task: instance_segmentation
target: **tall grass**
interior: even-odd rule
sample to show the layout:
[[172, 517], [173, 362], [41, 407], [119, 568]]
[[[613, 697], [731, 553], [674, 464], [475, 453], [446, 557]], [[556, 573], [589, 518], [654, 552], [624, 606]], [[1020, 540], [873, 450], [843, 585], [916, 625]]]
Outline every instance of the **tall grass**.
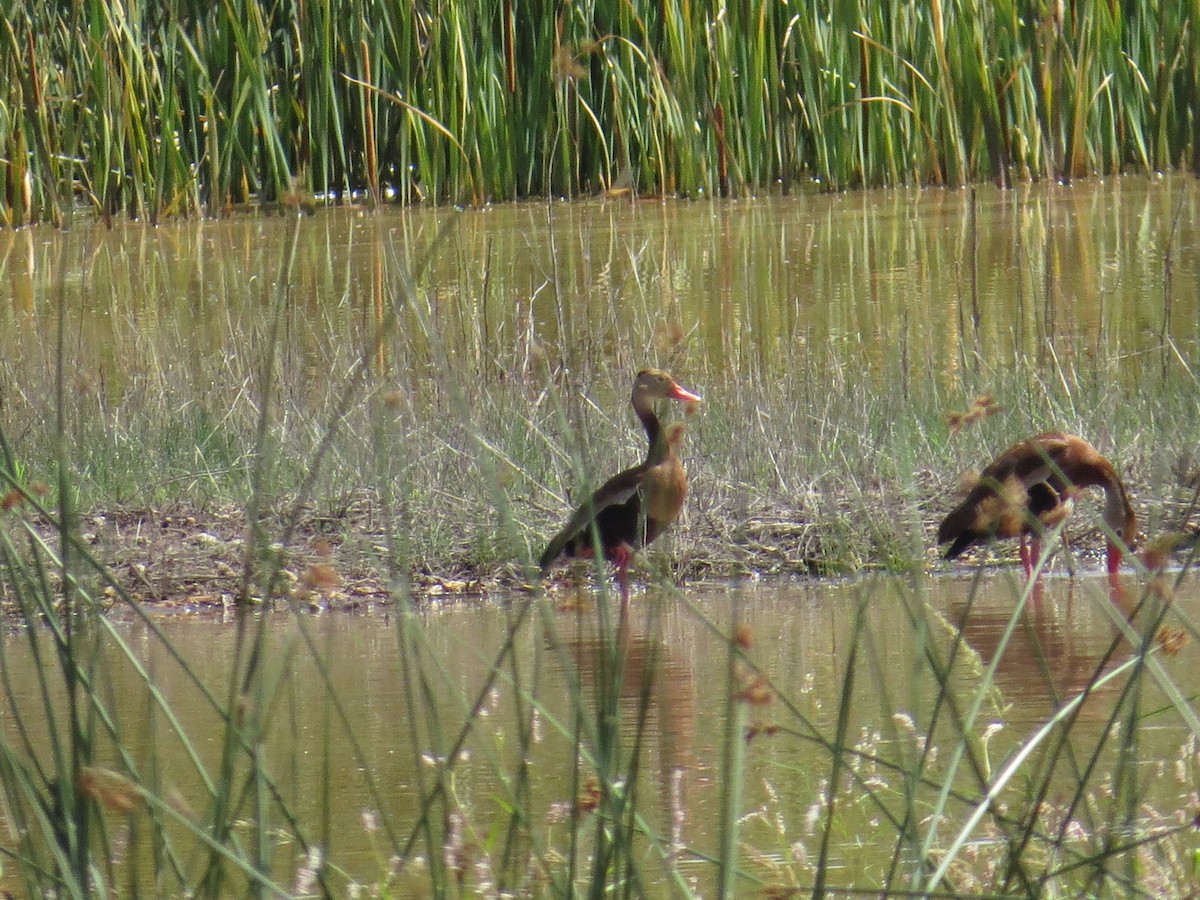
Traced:
[[0, 212], [8, 224], [61, 220], [79, 203], [105, 218], [119, 212], [154, 221], [171, 215], [214, 214], [250, 200], [308, 204], [311, 197], [469, 203], [534, 196], [628, 192], [695, 197], [743, 193], [815, 182], [834, 191], [854, 186], [995, 183], [1195, 166], [1196, 72], [1191, 4], [1049, 6], [1023, 2], [889, 5], [885, 3], [743, 4], [593, 0], [562, 8], [510, 2], [259, 4], [243, 0], [213, 6], [182, 0], [163, 7], [96, 2], [63, 7], [13, 0], [5, 8], [0, 46], [5, 86], [0, 94]]
[[[1179, 644], [1162, 626], [1200, 637], [1163, 582], [1123, 608], [1083, 590], [1114, 618], [1114, 637], [1081, 685], [1058, 686], [1051, 659], [1043, 659], [1056, 710], [1010, 743], [996, 742], [986, 723], [1007, 707], [998, 675], [1036, 600], [1031, 586], [1013, 592], [1010, 618], [986, 654], [968, 642], [981, 578], [964, 588], [958, 619], [948, 621], [923, 578], [855, 581], [835, 662], [834, 708], [816, 710], [802, 687], [774, 675], [743, 604], [715, 616], [661, 579], [641, 596], [632, 621], [613, 616], [605, 584], [566, 614], [539, 590], [512, 597], [495, 645], [438, 647], [403, 578], [412, 567], [411, 510], [420, 484], [377, 460], [378, 492], [390, 498], [388, 540], [396, 561], [394, 647], [375, 659], [396, 678], [406, 717], [396, 723], [394, 747], [414, 774], [406, 803], [389, 794], [387, 763], [367, 752], [348, 711], [357, 697], [336, 688], [328, 646], [320, 642], [305, 600], [326, 581], [315, 578], [289, 589], [281, 573], [295, 547], [294, 517], [260, 515], [277, 503], [303, 504], [275, 481], [282, 453], [269, 438], [287, 403], [276, 370], [286, 349], [282, 313], [293, 300], [295, 236], [279, 253], [262, 344], [250, 375], [258, 439], [247, 462], [245, 586], [233, 616], [234, 639], [217, 681], [206, 680], [89, 547], [73, 504], [75, 470], [88, 458], [69, 428], [66, 290], [57, 289], [55, 478], [48, 489], [32, 483], [18, 443], [0, 429], [0, 469], [6, 509], [0, 536], [0, 585], [19, 608], [34, 687], [0, 655], [6, 717], [0, 747], [6, 885], [37, 895], [339, 896], [353, 889], [382, 895], [654, 896], [668, 886], [681, 896], [731, 895], [753, 889], [783, 896], [854, 889], [934, 896], [1133, 894], [1192, 889], [1193, 808], [1157, 809], [1142, 742], [1165, 722], [1184, 737], [1183, 778], [1193, 777], [1199, 723], [1186, 686], [1176, 683], [1162, 658]], [[381, 310], [332, 390], [338, 399], [302, 465], [309, 484], [343, 442], [350, 406], [373, 386], [378, 349], [402, 321], [421, 334], [457, 459], [484, 484], [496, 532], [519, 544], [502, 463], [531, 474], [475, 414], [478, 386], [453, 360], [429, 294], [415, 289], [428, 256], [448, 251], [447, 231], [438, 231], [414, 262], [384, 254]], [[689, 844], [674, 784], [691, 773], [691, 759], [666, 760], [658, 773], [649, 768], [652, 707], [661, 718], [677, 699], [656, 694], [671, 662], [662, 626], [664, 604], [679, 605], [707, 631], [724, 659], [725, 684], [713, 692], [724, 727], [704, 770], [720, 781], [716, 848]], [[825, 463], [864, 449], [854, 424], [889, 421], [882, 407], [843, 370], [824, 383], [819, 419]], [[321, 722], [314, 804], [289, 778], [287, 738], [301, 715]], [[811, 810], [804, 825], [747, 805], [750, 772], [805, 789]], [[378, 861], [374, 873], [343, 858], [348, 841], [334, 830], [348, 783], [369, 800], [360, 826]], [[1072, 373], [1051, 371], [1028, 389], [1028, 401], [1065, 409], [1106, 388]], [[708, 400], [722, 414], [767, 427], [753, 406], [780, 410], [769, 381]], [[770, 753], [768, 741], [813, 748], [816, 771], [797, 771]], [[842, 863], [864, 833], [891, 863], [846, 871]], [[552, 821], [535, 797], [534, 781], [556, 778], [570, 787]], [[878, 632], [870, 612], [882, 604], [899, 604], [909, 622], [904, 635]], [[379, 455], [389, 456], [396, 406], [370, 406]], [[128, 691], [160, 727], [134, 734], [120, 707]], [[141, 621], [151, 653], [104, 613], [107, 601]], [[1097, 736], [1076, 714], [1103, 693], [1108, 720]], [[553, 760], [533, 759], [537, 733], [549, 729], [566, 750]], [[698, 488], [698, 504], [711, 504], [716, 492], [744, 493], [753, 473], [739, 482]], [[564, 675], [561, 703], [544, 690], [543, 669], [553, 663]], [[471, 766], [492, 773], [492, 797], [471, 794]], [[888, 668], [885, 646], [899, 639], [909, 649], [902, 672]], [[649, 815], [646, 794], [667, 790], [667, 821]], [[182, 679], [197, 701], [187, 709], [161, 686]], [[907, 519], [898, 528], [914, 551], [924, 541], [919, 521]], [[172, 786], [182, 758], [195, 792], [182, 798]], [[544, 367], [536, 391], [570, 397]], [[553, 426], [526, 413], [515, 427], [545, 432]], [[783, 479], [805, 447], [775, 459]], [[286, 608], [286, 620], [254, 610], [251, 601]], [[470, 662], [482, 673], [469, 685], [460, 675]], [[896, 462], [902, 482], [916, 477], [903, 458]], [[552, 420], [583, 419], [567, 404]], [[579, 459], [559, 461], [574, 472], [588, 469]], [[708, 441], [734, 427], [717, 423]]]
[[[276, 262], [290, 252], [291, 222], [271, 218], [95, 233], [86, 254], [27, 231], [11, 234], [0, 267], [14, 299], [4, 306], [0, 378], [7, 422], [35, 479], [52, 481], [56, 426], [48, 398], [56, 322], [43, 298], [64, 264], [83, 273], [67, 280], [67, 434], [89, 452], [75, 475], [80, 508], [90, 514], [193, 514], [229, 522], [228, 544], [241, 539], [240, 509], [260, 476], [295, 498], [304, 528], [322, 528], [356, 549], [364, 570], [377, 570], [388, 492], [407, 484], [401, 509], [411, 575], [517, 579], [513, 561], [536, 553], [567, 507], [601, 475], [639, 456], [626, 398], [630, 374], [648, 363], [666, 365], [710, 399], [705, 415], [690, 422], [685, 445], [696, 499], [671, 547], [671, 562], [690, 574], [923, 569], [935, 523], [950, 503], [960, 474], [1036, 428], [1064, 428], [1083, 434], [1117, 461], [1149, 530], [1182, 526], [1195, 468], [1197, 330], [1181, 299], [1194, 290], [1195, 203], [1188, 191], [1118, 181], [1100, 191], [1052, 188], [1025, 195], [981, 190], [976, 217], [956, 196], [891, 195], [725, 205], [716, 217], [686, 205], [525, 207], [461, 214], [446, 239], [437, 216], [416, 211], [360, 218], [348, 211], [303, 219], [290, 276]], [[449, 247], [417, 281], [429, 297], [425, 319], [388, 301], [389, 244], [420, 252], [440, 239]], [[951, 438], [944, 418], [989, 391], [1007, 411]], [[474, 429], [485, 435], [491, 475], [464, 464]], [[272, 416], [264, 425], [259, 384], [273, 378]], [[514, 527], [498, 527], [494, 510], [512, 507]], [[269, 474], [254, 474], [260, 454], [272, 459]], [[378, 326], [392, 315], [398, 325], [376, 340]], [[262, 512], [269, 521], [290, 513], [276, 505]], [[283, 281], [291, 292], [282, 310], [276, 292]]]

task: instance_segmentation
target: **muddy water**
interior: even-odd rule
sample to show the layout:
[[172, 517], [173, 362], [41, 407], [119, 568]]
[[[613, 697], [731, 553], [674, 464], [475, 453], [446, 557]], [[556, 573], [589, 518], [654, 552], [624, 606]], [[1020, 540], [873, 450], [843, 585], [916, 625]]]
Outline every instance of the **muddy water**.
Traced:
[[[635, 346], [666, 354], [685, 335], [690, 365], [737, 378], [787, 364], [797, 348], [818, 348], [884, 379], [898, 353], [912, 378], [936, 377], [978, 358], [1019, 367], [1048, 346], [1119, 360], [1120, 371], [1133, 382], [1166, 351], [1194, 361], [1199, 340], [1200, 186], [1190, 180], [1123, 179], [1071, 187], [1042, 186], [1014, 191], [871, 193], [706, 204], [594, 203], [506, 206], [466, 212], [335, 210], [302, 220], [255, 218], [99, 229], [0, 231], [0, 396], [6, 432], [20, 439], [43, 423], [58, 361], [57, 312], [65, 311], [63, 359], [81, 418], [101, 409], [112, 436], [136, 438], [179, 411], [214, 410], [183, 443], [182, 472], [205, 470], [210, 440], [227, 410], [248, 409], [275, 317], [276, 284], [290, 285], [278, 317], [281, 408], [288, 423], [322, 416], [394, 297], [402, 262], [414, 276], [442, 346], [463, 370], [504, 376], [540, 353], [574, 366]], [[642, 812], [666, 842], [678, 839], [682, 875], [706, 888], [714, 873], [697, 855], [717, 848], [729, 674], [724, 634], [736, 609], [755, 661], [780, 696], [748, 708], [743, 835], [747, 869], [769, 884], [808, 884], [832, 765], [826, 742], [833, 738], [851, 650], [856, 650], [848, 741], [864, 750], [905, 757], [937, 708], [925, 645], [949, 655], [959, 623], [966, 642], [955, 657], [952, 681], [966, 715], [984, 672], [994, 665], [996, 686], [978, 704], [975, 739], [999, 725], [979, 752], [995, 766], [1094, 674], [1129, 655], [1123, 644], [1106, 660], [1115, 633], [1102, 583], [1048, 578], [1041, 602], [1019, 623], [1006, 652], [996, 657], [1019, 588], [1008, 573], [996, 573], [975, 593], [965, 577], [908, 584], [899, 580], [688, 586], [684, 594], [642, 593], [630, 631], [601, 639], [588, 598], [531, 619], [516, 635], [518, 669], [505, 666], [455, 772], [452, 801], [479, 847], [510, 793], [519, 758], [518, 709], [535, 708], [529, 751], [529, 823], [544, 847], [562, 852], [561, 804], [575, 797], [573, 684], [594, 719], [610, 651], [624, 659], [617, 715], [627, 753], [638, 740]], [[413, 829], [414, 808], [503, 644], [513, 606], [492, 602], [421, 610], [406, 633], [396, 609], [271, 619], [266, 753], [282, 800], [351, 878], [377, 882], [395, 845]], [[119, 621], [103, 646], [103, 697], [116, 711], [120, 743], [189, 818], [203, 816], [203, 782], [218, 770], [223, 731], [210, 702], [145, 623]], [[850, 786], [840, 809], [832, 856], [846, 884], [880, 884], [895, 840], [878, 841], [880, 811]], [[222, 705], [226, 702], [237, 631], [231, 623], [168, 616], [154, 622]], [[1148, 803], [1171, 816], [1194, 785], [1175, 781], [1173, 765], [1185, 734], [1176, 717], [1153, 716], [1136, 747]], [[14, 691], [1, 707], [7, 725], [25, 715], [36, 753], [47, 739], [26, 638], [18, 633], [2, 639]], [[396, 335], [372, 356], [372, 371], [425, 382], [433, 354], [406, 312]], [[1098, 742], [1121, 695], [1119, 680], [1088, 697], [1075, 733]], [[114, 642], [125, 641], [178, 717], [196, 754], [197, 767]], [[1197, 689], [1194, 646], [1162, 661], [1188, 696]], [[300, 853], [282, 841], [275, 874], [288, 884]], [[747, 700], [770, 698], [744, 669], [734, 674]], [[901, 787], [874, 770], [871, 789], [895, 796]], [[936, 743], [952, 746], [950, 716], [939, 715]], [[1198, 592], [1187, 585], [1177, 603], [1194, 618]], [[662, 884], [665, 866], [646, 853], [647, 879]], [[326, 673], [348, 721], [326, 699]], [[406, 666], [401, 634], [421, 656]], [[297, 251], [291, 270], [280, 268], [294, 239]]]
[[[571, 595], [533, 613], [516, 631], [516, 668], [504, 663], [454, 773], [451, 794], [468, 842], [481, 847], [500, 807], [512, 801], [520, 750], [517, 727], [533, 706], [527, 803], [532, 831], [542, 846], [560, 852], [565, 848], [564, 804], [574, 796], [572, 729], [596, 720], [616, 647], [625, 673], [613, 715], [635, 768], [642, 815], [668, 846], [673, 840], [681, 876], [707, 892], [716, 870], [699, 855], [717, 850], [728, 686], [727, 634], [735, 616], [750, 659], [769, 680], [772, 690], [747, 707], [742, 835], [747, 870], [768, 884], [808, 884], [819, 847], [820, 798], [830, 776], [830, 752], [853, 651], [848, 743], [883, 760], [911, 760], [916, 738], [931, 720], [938, 691], [925, 652], [948, 658], [958, 626], [964, 636], [949, 681], [961, 716], [981, 698], [974, 733], [983, 758], [998, 769], [1039, 726], [1096, 675], [1128, 660], [1101, 577], [1048, 577], [1002, 655], [996, 655], [1020, 589], [1012, 571], [996, 571], [974, 588], [970, 576], [908, 582], [890, 577], [837, 582], [777, 582], [690, 586], [682, 594], [651, 587], [638, 594], [628, 630], [601, 640], [592, 594]], [[520, 607], [520, 597], [510, 602], [428, 608], [405, 618], [394, 608], [296, 618], [283, 612], [270, 617], [267, 671], [279, 684], [269, 698], [264, 758], [280, 795], [309, 836], [361, 884], [377, 883], [393, 850], [380, 823], [385, 820], [402, 843], [412, 830], [419, 796], [483, 685]], [[111, 637], [103, 640], [101, 692], [132, 759], [186, 815], [203, 818], [202, 779], [216, 779], [222, 730], [200, 685], [225, 702], [238, 629], [231, 621], [155, 618], [161, 639], [143, 622], [116, 622], [115, 633], [151, 678], [194, 746], [198, 769]], [[877, 885], [895, 847], [895, 833], [868, 797], [896, 803], [902, 780], [881, 765], [862, 763], [859, 782], [845, 782], [831, 854], [836, 884]], [[1161, 713], [1150, 718], [1135, 748], [1143, 802], [1168, 818], [1188, 806], [1193, 774], [1177, 782], [1174, 765], [1187, 734], [1177, 715]], [[26, 634], [6, 634], [2, 648], [14, 690], [4, 714], [12, 738], [14, 710], [23, 712], [38, 744], [46, 739]], [[1120, 678], [1087, 698], [1071, 736], [1076, 759], [1084, 759], [1107, 733], [1125, 682]], [[1195, 645], [1160, 660], [1185, 695], [1200, 689]], [[945, 779], [955, 733], [942, 706], [930, 776]], [[276, 848], [276, 873], [287, 884], [302, 853], [283, 839]], [[1200, 609], [1200, 591], [1190, 577], [1175, 601], [1192, 620]], [[1116, 768], [1116, 750], [1104, 754], [1090, 784], [1098, 796]], [[668, 877], [657, 852], [644, 854], [642, 877], [661, 887]], [[344, 707], [345, 723], [325, 699], [325, 677]], [[1141, 701], [1146, 712], [1160, 708], [1161, 696], [1148, 685]], [[993, 665], [995, 686], [981, 691], [983, 672]], [[737, 691], [754, 684], [748, 670], [737, 673]], [[400, 880], [415, 890], [422, 878], [418, 869]], [[1074, 782], [1065, 770], [1058, 779], [1068, 797]], [[194, 669], [195, 681], [174, 660], [175, 651]], [[1025, 770], [1032, 779], [1042, 755], [1034, 753]], [[955, 782], [970, 792], [972, 779], [961, 775]]]
[[[347, 368], [388, 306], [401, 260], [428, 293], [433, 326], [458, 364], [474, 372], [495, 364], [508, 371], [539, 349], [552, 348], [567, 364], [612, 350], [615, 336], [640, 347], [666, 346], [686, 334], [690, 364], [738, 373], [771, 369], [784, 347], [818, 347], [859, 364], [867, 376], [900, 348], [914, 377], [953, 369], [977, 355], [1000, 367], [1043, 355], [1049, 338], [1061, 353], [1120, 354], [1123, 368], [1134, 378], [1169, 333], [1186, 359], [1200, 334], [1192, 298], [1198, 295], [1200, 187], [1192, 181], [1129, 178], [1071, 187], [1038, 186], [1009, 191], [864, 193], [702, 204], [593, 202], [496, 206], [479, 212], [332, 210], [301, 220], [298, 233], [286, 217], [174, 223], [151, 229], [128, 223], [109, 231], [82, 223], [63, 233], [42, 229], [0, 232], [0, 353], [6, 375], [31, 393], [53, 369], [55, 299], [62, 295], [69, 318], [66, 342], [80, 390], [131, 399], [155, 379], [196, 393], [238, 391], [254, 372], [256, 339], [265, 340], [274, 286], [282, 277], [292, 288], [283, 318], [288, 384], [324, 379]], [[401, 328], [402, 351], [381, 347], [378, 364], [407, 367], [428, 359], [412, 329]], [[293, 238], [298, 251], [291, 270], [280, 269]], [[308, 383], [295, 400], [318, 402], [316, 386]]]

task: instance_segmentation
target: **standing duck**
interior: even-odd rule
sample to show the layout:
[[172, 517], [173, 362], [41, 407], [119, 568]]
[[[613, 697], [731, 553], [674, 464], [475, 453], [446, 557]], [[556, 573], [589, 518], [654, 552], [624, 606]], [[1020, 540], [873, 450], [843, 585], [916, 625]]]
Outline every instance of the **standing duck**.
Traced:
[[[1073, 512], [1075, 496], [1085, 487], [1102, 487], [1106, 495], [1103, 518], [1111, 533], [1107, 542], [1107, 572], [1115, 579], [1125, 549], [1133, 547], [1136, 537], [1136, 517], [1126, 490], [1111, 463], [1083, 438], [1060, 432], [1047, 432], [1021, 441], [1005, 451], [984, 469], [963, 501], [942, 522], [938, 532], [938, 544], [951, 543], [944, 557], [954, 559], [970, 546], [997, 538], [1019, 537], [1022, 564], [1028, 578], [1040, 554], [1040, 536], [1066, 519]], [[1032, 546], [1027, 546], [1026, 538], [1032, 534]]]
[[633, 385], [631, 403], [646, 432], [648, 443], [647, 455], [640, 465], [624, 470], [607, 481], [574, 512], [564, 528], [553, 537], [539, 560], [543, 575], [559, 557], [588, 558], [593, 557], [596, 535], [605, 558], [615, 564], [623, 611], [629, 600], [628, 568], [634, 553], [651, 542], [673, 522], [680, 512], [687, 490], [687, 478], [678, 453], [685, 427], [677, 423], [663, 431], [653, 405], [661, 398], [698, 404], [702, 398], [682, 387], [665, 371], [651, 368], [638, 372]]

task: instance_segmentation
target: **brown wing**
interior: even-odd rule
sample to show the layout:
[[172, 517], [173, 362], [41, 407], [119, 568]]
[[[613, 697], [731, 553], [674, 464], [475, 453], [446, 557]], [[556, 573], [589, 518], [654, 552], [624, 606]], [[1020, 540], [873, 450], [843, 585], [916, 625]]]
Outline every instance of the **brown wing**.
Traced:
[[1043, 481], [1059, 481], [1061, 472], [1071, 455], [1078, 452], [1078, 445], [1084, 443], [1081, 439], [1058, 432], [1047, 432], [1022, 441], [1009, 448], [982, 471], [977, 488], [986, 488], [989, 482], [993, 488], [1013, 477], [1018, 478], [1026, 488]]
[[1064, 478], [1064, 469], [1070, 467], [1072, 457], [1090, 446], [1080, 438], [1058, 432], [1046, 432], [1017, 443], [1001, 454], [980, 473], [978, 480], [965, 498], [942, 522], [938, 532], [938, 544], [953, 542], [945, 555], [947, 559], [956, 557], [972, 544], [996, 537], [1015, 537], [1028, 528], [1030, 515], [1049, 513], [1066, 501], [1071, 486]]
[[595, 491], [590, 499], [576, 509], [567, 523], [550, 541], [540, 559], [539, 564], [543, 574], [573, 541], [584, 534], [604, 511], [627, 503], [635, 496], [642, 485], [650, 467], [644, 464], [625, 470], [611, 478]]

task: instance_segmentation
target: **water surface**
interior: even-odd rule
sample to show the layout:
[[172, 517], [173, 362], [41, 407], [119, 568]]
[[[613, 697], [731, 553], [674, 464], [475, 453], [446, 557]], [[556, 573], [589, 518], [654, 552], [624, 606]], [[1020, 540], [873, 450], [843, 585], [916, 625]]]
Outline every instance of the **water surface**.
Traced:
[[[682, 592], [651, 587], [638, 593], [628, 630], [602, 639], [592, 590], [557, 596], [516, 630], [516, 664], [503, 664], [452, 777], [452, 806], [480, 846], [512, 794], [520, 751], [517, 729], [532, 722], [527, 799], [532, 831], [549, 847], [564, 839], [563, 817], [575, 796], [574, 711], [596, 717], [617, 651], [624, 667], [618, 716], [624, 751], [635, 761], [641, 809], [688, 880], [707, 893], [716, 870], [702, 859], [717, 849], [729, 677], [727, 635], [736, 616], [748, 658], [770, 681], [765, 703], [747, 706], [742, 837], [747, 871], [767, 884], [810, 884], [831, 770], [830, 754], [852, 650], [850, 744], [883, 760], [910, 760], [940, 694], [924, 654], [948, 658], [960, 624], [963, 637], [948, 683], [960, 716], [981, 700], [972, 733], [987, 736], [984, 756], [995, 771], [1051, 716], [1098, 675], [1129, 659], [1101, 577], [1049, 577], [1001, 656], [995, 655], [1020, 589], [1014, 571], [989, 572], [975, 589], [972, 575], [915, 581], [878, 577], [840, 581], [777, 581], [691, 586]], [[413, 828], [418, 799], [465, 718], [526, 598], [512, 596], [501, 603], [434, 605], [406, 615], [394, 607], [316, 615], [270, 615], [267, 670], [280, 681], [267, 717], [266, 760], [279, 792], [309, 835], [352, 877], [368, 885], [381, 878], [382, 819], [403, 840]], [[205, 772], [203, 777], [136, 676], [118, 677], [128, 667], [110, 639], [103, 639], [109, 682], [104, 688], [132, 759], [198, 820], [204, 807], [200, 777], [215, 778], [223, 732], [208, 700], [173, 658], [176, 651], [217, 699], [227, 697], [237, 630], [233, 622], [173, 615], [155, 618], [161, 640], [142, 622], [117, 622], [115, 629], [181, 723]], [[870, 797], [896, 802], [904, 780], [881, 764], [862, 762], [854, 780], [845, 775], [832, 859], [840, 885], [880, 885], [896, 841]], [[1189, 807], [1193, 782], [1172, 761], [1189, 760], [1186, 729], [1174, 714], [1157, 713], [1135, 746], [1143, 803], [1167, 820]], [[1070, 738], [1078, 760], [1109, 737], [1090, 788], [1099, 800], [1118, 763], [1110, 715], [1122, 700], [1123, 678], [1089, 695]], [[2, 648], [15, 689], [4, 709], [11, 738], [14, 712], [23, 712], [39, 743], [44, 739], [27, 633], [8, 633]], [[1199, 688], [1193, 645], [1159, 660], [1186, 694]], [[931, 777], [945, 776], [956, 734], [943, 705], [933, 744], [944, 756], [930, 765]], [[290, 841], [276, 848], [277, 875], [287, 884], [302, 855]], [[1190, 576], [1175, 601], [1180, 612], [1195, 616], [1200, 597]], [[648, 850], [642, 875], [665, 890], [665, 862]], [[322, 688], [326, 677], [349, 718], [342, 724]], [[1142, 711], [1159, 710], [1163, 699], [1147, 688]], [[995, 663], [994, 686], [985, 689], [982, 672]], [[1043, 756], [1039, 751], [1025, 765], [1031, 778]], [[1064, 770], [1059, 781], [1068, 793], [1074, 777]], [[735, 690], [753, 681], [745, 668]], [[422, 698], [418, 673], [431, 693]]]
[[[271, 217], [0, 232], [0, 386], [5, 434], [35, 466], [52, 459], [54, 378], [66, 372], [68, 438], [83, 449], [77, 474], [109, 501], [158, 502], [186, 483], [204, 501], [212, 484], [244, 500], [265, 372], [274, 373], [271, 415], [285, 494], [322, 441], [361, 359], [384, 405], [402, 394], [394, 435], [355, 405], [327, 460], [326, 507], [345, 511], [371, 487], [409, 502], [370, 508], [416, 544], [435, 541], [403, 516], [436, 475], [435, 504], [452, 515], [431, 525], [507, 561], [521, 555], [495, 537], [495, 496], [464, 460], [469, 419], [522, 479], [496, 463], [496, 480], [513, 504], [546, 518], [566, 510], [571, 462], [554, 434], [547, 386], [608, 372], [584, 412], [625, 413], [626, 374], [649, 362], [683, 366], [700, 389], [780, 382], [798, 391], [759, 415], [786, 412], [830, 391], [824, 374], [838, 372], [839, 384], [896, 397], [894, 418], [911, 419], [910, 394], [932, 394], [979, 366], [1063, 385], [1068, 404], [1091, 375], [1137, 387], [1199, 356], [1200, 188], [1192, 179], [1128, 179], [1012, 190], [877, 192], [692, 204], [596, 202], [509, 205], [468, 211], [334, 209], [298, 220]], [[597, 762], [575, 751], [602, 730], [597, 709], [614, 696], [622, 759], [636, 760], [639, 807], [658, 838], [639, 858], [649, 884], [662, 889], [673, 867], [707, 893], [714, 877], [731, 693], [746, 729], [742, 837], [746, 870], [765, 885], [809, 885], [826, 814], [840, 701], [850, 691], [845, 743], [861, 753], [853, 778], [841, 772], [831, 859], [842, 885], [883, 885], [896, 840], [887, 813], [909, 788], [881, 760], [911, 767], [930, 728], [933, 747], [953, 747], [959, 727], [969, 733], [981, 773], [949, 772], [951, 751], [928, 761], [930, 776], [971, 792], [1091, 680], [1128, 660], [1101, 579], [1051, 577], [998, 656], [1021, 585], [1003, 569], [974, 586], [971, 577], [741, 582], [642, 591], [629, 630], [612, 634], [598, 626], [594, 595], [554, 596], [516, 628], [514, 660], [491, 669], [526, 596], [459, 604], [269, 617], [264, 752], [280, 796], [308, 836], [356, 882], [378, 883], [413, 830], [417, 809], [484, 684], [493, 678], [440, 812], [485, 862], [497, 844], [488, 830], [514, 802], [528, 810], [530, 835], [547, 858], [564, 851], [564, 815]], [[115, 609], [112, 635], [100, 639], [104, 694], [128, 757], [104, 747], [113, 769], [135, 766], [197, 822], [225, 740], [217, 707], [244, 702], [230, 679], [239, 632], [230, 621], [154, 614], [154, 628]], [[1088, 813], [1114, 821], [1117, 794], [1172, 822], [1196, 788], [1185, 729], [1152, 685], [1132, 703], [1117, 678], [1087, 696], [1071, 731], [1077, 763], [1101, 745]], [[782, 534], [803, 507], [803, 526], [837, 543], [837, 528], [875, 535], [857, 503], [874, 488], [854, 469], [852, 491], [822, 496], [830, 461], [788, 472], [753, 446], [694, 465], [694, 505], [744, 504], [799, 498], [779, 513]], [[2, 648], [14, 689], [1, 708], [10, 737], [24, 721], [33, 758], [50, 752], [28, 636], [36, 631], [6, 634]], [[884, 439], [852, 432], [817, 401], [799, 412], [805, 440], [881, 455]], [[693, 446], [725, 452], [747, 424], [700, 420]], [[1193, 645], [1160, 660], [1187, 698], [1197, 689]], [[273, 871], [287, 885], [304, 854], [280, 836]], [[118, 641], [178, 715], [190, 755]], [[1116, 740], [1113, 713], [1146, 724], [1133, 744]], [[727, 637], [736, 619], [749, 661], [730, 668]], [[1139, 788], [1122, 794], [1118, 749], [1128, 747]], [[908, 474], [901, 499], [912, 502], [919, 462], [882, 460]], [[466, 415], [450, 401], [452, 383], [476, 388]], [[1175, 604], [1193, 617], [1198, 596], [1189, 577]], [[380, 568], [391, 548], [374, 535], [364, 542]], [[903, 535], [920, 559], [927, 541], [917, 525]], [[1162, 485], [1171, 511], [1185, 510], [1188, 496]], [[812, 363], [807, 387], [787, 380], [799, 362]], [[375, 344], [376, 329], [394, 313], [399, 324]], [[981, 825], [979, 869], [994, 836]], [[423, 883], [416, 867], [397, 877], [410, 888]], [[520, 453], [544, 438], [544, 459]], [[1103, 438], [1108, 410], [1090, 411]], [[942, 837], [967, 813], [955, 806]], [[127, 456], [125, 481], [111, 457]]]
[[[1195, 315], [1200, 188], [1190, 179], [1123, 178], [1071, 186], [1028, 186], [1012, 190], [874, 192], [706, 203], [602, 202], [501, 205], [477, 211], [335, 209], [302, 219], [255, 217], [158, 225], [75, 225], [68, 231], [32, 229], [0, 232], [0, 349], [4, 377], [32, 393], [53, 369], [55, 299], [61, 290], [69, 314], [68, 347], [80, 386], [117, 398], [135, 396], [145, 381], [190, 385], [193, 395], [240, 389], [255, 362], [252, 339], [267, 328], [273, 286], [283, 277], [291, 287], [283, 322], [289, 350], [284, 362], [298, 404], [323, 399], [320, 383], [347, 368], [384, 312], [385, 290], [401, 260], [429, 295], [432, 320], [456, 364], [483, 373], [492, 365], [511, 372], [528, 354], [547, 351], [571, 365], [603, 350], [614, 336], [651, 349], [687, 336], [691, 365], [739, 376], [787, 362], [796, 346], [867, 364], [864, 373], [894, 374], [884, 366], [901, 344], [909, 377], [952, 371], [976, 355], [1000, 367], [1043, 356], [1049, 342], [1061, 353], [1121, 354], [1121, 368], [1134, 377], [1168, 333], [1186, 359], [1192, 355], [1200, 326]], [[431, 357], [416, 328], [406, 328], [379, 358], [402, 371]], [[293, 238], [299, 251], [291, 271], [280, 269]]]

